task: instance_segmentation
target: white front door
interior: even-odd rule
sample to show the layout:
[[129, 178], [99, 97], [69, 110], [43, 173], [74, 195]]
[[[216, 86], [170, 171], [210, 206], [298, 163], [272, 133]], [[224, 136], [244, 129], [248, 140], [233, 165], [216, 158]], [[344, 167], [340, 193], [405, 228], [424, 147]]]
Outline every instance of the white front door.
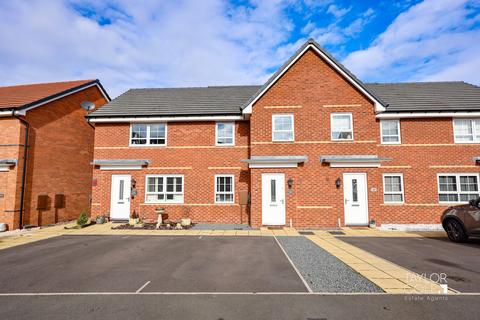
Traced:
[[285, 225], [286, 218], [285, 215], [285, 175], [281, 173], [266, 173], [262, 175], [262, 225]]
[[130, 216], [130, 201], [131, 175], [112, 175], [111, 201], [110, 214], [110, 219], [115, 220], [128, 220]]
[[368, 225], [368, 213], [367, 182], [366, 173], [343, 173], [344, 189], [344, 199], [345, 221], [345, 225]]

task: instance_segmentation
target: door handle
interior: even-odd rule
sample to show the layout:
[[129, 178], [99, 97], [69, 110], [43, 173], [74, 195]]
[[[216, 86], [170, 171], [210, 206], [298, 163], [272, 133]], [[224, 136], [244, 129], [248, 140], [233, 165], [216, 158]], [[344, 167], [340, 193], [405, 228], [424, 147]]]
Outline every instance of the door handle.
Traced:
[[345, 206], [346, 205], [348, 201], [349, 200], [345, 198], [344, 201]]
[[284, 199], [280, 200], [281, 202], [281, 204], [284, 204]]

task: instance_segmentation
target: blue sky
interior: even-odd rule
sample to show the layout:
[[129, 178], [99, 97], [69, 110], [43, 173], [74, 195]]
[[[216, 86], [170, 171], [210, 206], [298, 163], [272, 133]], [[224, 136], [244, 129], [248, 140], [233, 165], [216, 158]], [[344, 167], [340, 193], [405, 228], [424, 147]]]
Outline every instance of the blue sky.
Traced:
[[237, 0], [233, 1], [211, 0], [180, 0], [174, 1], [132, 0], [0, 0], [0, 85], [79, 79], [99, 78], [111, 95], [115, 97], [130, 88], [246, 84], [261, 84], [308, 38], [314, 38], [361, 79], [366, 82], [433, 81], [461, 80], [480, 85], [480, 0], [343, 1], [323, 0]]

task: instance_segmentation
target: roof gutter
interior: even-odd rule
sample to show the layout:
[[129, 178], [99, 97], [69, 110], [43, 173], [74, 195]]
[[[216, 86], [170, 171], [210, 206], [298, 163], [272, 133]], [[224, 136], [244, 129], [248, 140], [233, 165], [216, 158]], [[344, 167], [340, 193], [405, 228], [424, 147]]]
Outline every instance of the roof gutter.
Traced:
[[389, 119], [410, 118], [451, 118], [453, 117], [457, 118], [480, 117], [480, 111], [474, 111], [472, 112], [390, 112], [380, 113], [376, 115], [376, 119]]

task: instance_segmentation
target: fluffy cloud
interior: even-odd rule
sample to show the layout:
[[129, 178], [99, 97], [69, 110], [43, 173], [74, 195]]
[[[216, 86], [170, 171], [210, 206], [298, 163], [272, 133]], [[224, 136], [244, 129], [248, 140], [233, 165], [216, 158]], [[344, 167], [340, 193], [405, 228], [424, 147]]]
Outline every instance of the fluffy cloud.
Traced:
[[379, 35], [369, 48], [350, 53], [343, 62], [348, 67], [361, 78], [370, 81], [415, 81], [438, 80], [464, 80], [480, 84], [480, 79], [477, 74], [476, 70], [480, 70], [480, 39], [478, 5], [477, 1], [454, 0], [444, 1], [426, 0], [401, 13], [383, 33]]
[[137, 2], [122, 0], [100, 2], [91, 0], [57, 1], [25, 0], [25, 1], [0, 1], [0, 83], [5, 84], [85, 78], [100, 78], [112, 95], [116, 96], [130, 87], [207, 85], [224, 84], [258, 83], [266, 77], [268, 69], [276, 64], [271, 58], [281, 43], [285, 42], [293, 26], [283, 10], [290, 2], [281, 0], [259, 1], [240, 6], [232, 6], [222, 0], [144, 1], [139, 6]]

